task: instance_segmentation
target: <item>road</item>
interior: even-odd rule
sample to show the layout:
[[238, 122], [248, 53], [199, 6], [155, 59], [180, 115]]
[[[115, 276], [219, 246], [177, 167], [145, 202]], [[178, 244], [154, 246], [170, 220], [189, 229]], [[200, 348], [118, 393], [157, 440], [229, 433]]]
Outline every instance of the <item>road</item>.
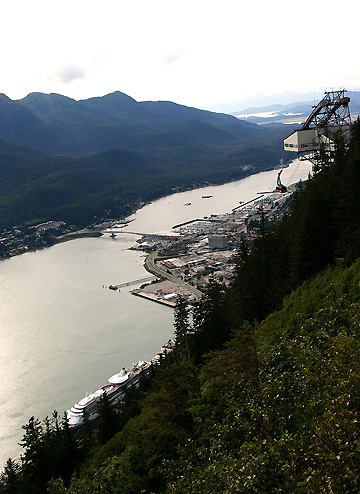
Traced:
[[154, 251], [149, 254], [145, 262], [145, 268], [150, 272], [157, 276], [160, 276], [169, 280], [185, 288], [198, 298], [201, 298], [204, 294], [196, 288], [190, 285], [181, 279], [176, 277], [164, 270], [157, 266], [155, 262], [156, 256], [157, 258], [158, 251]]

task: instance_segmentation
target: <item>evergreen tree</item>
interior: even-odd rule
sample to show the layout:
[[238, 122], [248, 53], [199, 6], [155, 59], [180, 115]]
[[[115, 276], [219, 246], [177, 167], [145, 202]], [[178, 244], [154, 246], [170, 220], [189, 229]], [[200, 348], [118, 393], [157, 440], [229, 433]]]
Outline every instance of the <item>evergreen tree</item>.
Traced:
[[89, 413], [85, 409], [83, 412], [83, 422], [81, 430], [81, 446], [82, 454], [86, 457], [94, 446], [96, 440], [95, 435], [95, 428], [93, 422], [89, 418]]
[[338, 189], [338, 200], [335, 212], [335, 226], [338, 232], [337, 249], [337, 254], [350, 260], [353, 260], [360, 255], [360, 122], [358, 119], [352, 129], [352, 137], [347, 155], [346, 165], [343, 169], [337, 185]]
[[111, 403], [107, 394], [103, 393], [100, 398], [99, 403], [98, 409], [99, 417], [97, 421], [98, 439], [101, 444], [105, 444], [108, 440], [112, 438], [119, 429], [119, 417], [117, 412], [113, 404]]
[[6, 494], [18, 494], [20, 491], [20, 469], [18, 464], [13, 460], [9, 458], [4, 468], [4, 470], [0, 478], [0, 492]]
[[195, 308], [193, 334], [190, 341], [191, 351], [195, 364], [202, 362], [204, 354], [214, 350], [221, 349], [226, 341], [228, 340], [232, 330], [232, 319], [227, 307], [228, 299], [226, 289], [216, 281], [212, 279], [207, 287], [206, 296], [199, 301]]
[[40, 421], [32, 416], [27, 424], [23, 426], [25, 432], [22, 440], [19, 444], [23, 447], [25, 451], [21, 458], [25, 492], [34, 493], [42, 492], [42, 489], [45, 483], [45, 478], [47, 473], [46, 466], [47, 460], [43, 446], [44, 432]]
[[177, 346], [182, 347], [189, 362], [191, 358], [190, 354], [189, 339], [189, 332], [190, 328], [189, 321], [189, 313], [187, 303], [184, 297], [180, 295], [177, 299], [177, 303], [175, 307], [174, 316], [174, 323], [176, 342]]
[[[69, 481], [71, 476], [78, 466], [82, 459], [82, 453], [77, 439], [76, 438], [74, 430], [69, 426], [66, 411], [64, 413], [60, 427], [60, 434], [57, 435], [57, 443], [56, 445], [58, 453], [58, 459], [59, 459], [57, 472], [56, 476], [60, 476], [67, 482]], [[54, 442], [52, 446], [55, 446]]]

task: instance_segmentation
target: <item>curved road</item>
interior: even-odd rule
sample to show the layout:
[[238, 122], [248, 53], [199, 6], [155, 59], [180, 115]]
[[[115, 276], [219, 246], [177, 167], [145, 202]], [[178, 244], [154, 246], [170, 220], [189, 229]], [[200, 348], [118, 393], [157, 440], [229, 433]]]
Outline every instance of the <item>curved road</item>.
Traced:
[[160, 276], [169, 280], [185, 288], [198, 298], [201, 298], [204, 294], [196, 288], [191, 285], [167, 272], [156, 265], [155, 262], [156, 256], [157, 258], [158, 250], [150, 253], [146, 259], [145, 263], [145, 267], [147, 270], [155, 275]]

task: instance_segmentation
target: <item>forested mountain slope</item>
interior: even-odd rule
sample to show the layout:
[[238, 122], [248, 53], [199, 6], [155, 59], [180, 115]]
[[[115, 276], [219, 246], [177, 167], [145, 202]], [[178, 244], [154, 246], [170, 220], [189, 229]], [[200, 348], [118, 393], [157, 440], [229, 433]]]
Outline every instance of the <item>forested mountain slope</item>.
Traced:
[[171, 193], [175, 190], [183, 190], [208, 183], [221, 183], [245, 177], [252, 173], [277, 166], [278, 160], [270, 161], [266, 149], [256, 155], [254, 150], [245, 149], [239, 154], [230, 152], [222, 156], [219, 150], [210, 156], [189, 145], [187, 149], [182, 149], [182, 160], [174, 163], [162, 161], [160, 146], [157, 151], [158, 159], [149, 157], [142, 153], [120, 148], [112, 148], [82, 157], [48, 155], [0, 140], [0, 229], [22, 224], [33, 224], [51, 220], [61, 220], [79, 227], [85, 226], [93, 222], [95, 218], [120, 217], [131, 213], [141, 201], [149, 201]]
[[168, 102], [137, 102], [125, 94], [117, 92], [103, 97], [79, 101], [56, 94], [33, 93], [21, 100], [13, 101], [4, 95], [0, 95], [0, 187], [2, 192], [0, 202], [0, 229], [18, 224], [58, 220], [81, 226], [91, 223], [94, 218], [119, 217], [132, 211], [140, 201], [147, 201], [170, 193], [177, 188], [184, 189], [201, 185], [205, 182], [220, 183], [245, 177], [250, 174], [276, 167], [282, 159], [288, 159], [282, 149], [282, 141], [287, 132], [286, 128], [263, 129], [259, 126], [240, 121], [234, 117], [191, 108]]
[[[166, 149], [169, 157], [174, 157], [181, 147], [189, 145], [187, 140], [191, 134], [193, 144], [213, 147], [213, 139], [235, 150], [254, 144], [257, 139], [262, 139], [265, 145], [272, 147], [273, 132], [253, 124], [241, 121], [232, 116], [192, 108], [169, 102], [138, 102], [119, 91], [102, 97], [79, 101], [57, 94], [30, 93], [25, 99], [13, 101], [3, 94], [0, 98], [0, 138], [16, 144], [23, 144], [43, 152], [54, 154], [82, 154], [91, 153], [114, 147], [119, 147], [148, 153], [155, 152], [159, 144]], [[196, 121], [204, 125], [195, 125]]]
[[62, 220], [78, 226], [84, 226], [94, 221], [94, 215], [100, 218], [109, 215], [120, 216], [130, 212], [135, 203], [141, 199], [148, 200], [160, 195], [171, 186], [174, 175], [167, 175], [147, 159], [131, 151], [120, 149], [107, 150], [85, 158], [60, 157], [51, 156], [23, 147], [0, 141], [0, 228], [7, 228], [17, 224], [33, 224], [53, 219]]
[[176, 350], [138, 390], [130, 390], [124, 405], [117, 411], [104, 402], [98, 425], [94, 429], [85, 424], [82, 437], [76, 439], [65, 423], [61, 428], [56, 417], [42, 426], [32, 418], [25, 427], [24, 456], [19, 466], [10, 460], [3, 475], [0, 492], [48, 492], [53, 494], [96, 493], [240, 493], [357, 493], [360, 489], [360, 325], [360, 238], [359, 209], [360, 124], [356, 123], [349, 150], [339, 146], [335, 163], [324, 162], [315, 175], [293, 198], [288, 215], [276, 225], [261, 224], [258, 236], [251, 249], [243, 242], [237, 261], [235, 282], [229, 291], [215, 282], [210, 284], [207, 295], [193, 309], [192, 319], [188, 318], [188, 307], [181, 300], [175, 311]]

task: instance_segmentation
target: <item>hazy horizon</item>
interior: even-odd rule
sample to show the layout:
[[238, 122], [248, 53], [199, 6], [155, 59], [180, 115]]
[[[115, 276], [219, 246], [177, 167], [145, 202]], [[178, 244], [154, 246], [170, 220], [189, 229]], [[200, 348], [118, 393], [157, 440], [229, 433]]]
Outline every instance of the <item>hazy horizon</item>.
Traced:
[[[312, 32], [321, 18], [321, 26], [332, 26], [338, 6], [333, 0], [315, 3], [305, 0], [300, 7], [281, 0], [259, 5], [253, 2], [245, 4], [232, 0], [225, 0], [220, 4], [207, 0], [172, 2], [161, 0], [127, 3], [109, 0], [103, 6], [93, 0], [66, 0], [49, 2], [45, 0], [15, 0], [4, 4], [2, 12], [3, 23], [0, 38], [3, 47], [0, 91], [14, 100], [23, 98], [31, 92], [56, 93], [78, 100], [104, 95], [119, 90], [139, 101], [171, 101], [182, 105], [219, 112], [231, 113], [253, 106], [268, 106], [275, 102], [284, 103], [295, 100], [319, 98], [326, 89], [342, 87], [352, 91], [360, 88], [360, 62], [357, 56], [357, 15], [346, 16], [346, 43], [332, 43], [331, 50], [322, 48]], [[347, 12], [354, 13], [358, 10], [355, 0], [348, 0]], [[341, 59], [341, 70], [337, 64]]]

